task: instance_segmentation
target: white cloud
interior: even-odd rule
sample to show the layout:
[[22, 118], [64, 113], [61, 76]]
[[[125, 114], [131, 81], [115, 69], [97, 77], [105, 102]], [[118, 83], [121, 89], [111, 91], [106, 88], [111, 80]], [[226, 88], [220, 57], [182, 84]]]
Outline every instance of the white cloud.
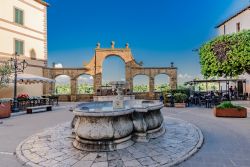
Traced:
[[203, 79], [203, 76], [199, 74], [200, 75], [191, 75], [186, 73], [182, 74], [184, 73], [180, 73], [178, 76], [178, 83], [182, 83], [194, 80], [196, 78]]

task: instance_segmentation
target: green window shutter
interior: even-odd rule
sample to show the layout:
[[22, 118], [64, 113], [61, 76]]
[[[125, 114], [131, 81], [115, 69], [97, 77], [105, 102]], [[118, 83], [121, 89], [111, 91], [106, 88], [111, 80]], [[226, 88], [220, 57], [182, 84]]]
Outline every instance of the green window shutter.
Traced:
[[19, 10], [19, 22], [22, 26], [23, 24], [23, 11]]
[[18, 9], [15, 9], [15, 23], [18, 23]]
[[22, 41], [20, 41], [20, 54], [23, 55], [24, 53], [24, 46]]
[[19, 54], [20, 55], [24, 55], [24, 45], [23, 41], [15, 40], [15, 53]]
[[15, 53], [19, 54], [19, 44], [17, 40], [15, 40]]
[[19, 9], [16, 9], [15, 7], [15, 23], [17, 23], [23, 25], [23, 11]]

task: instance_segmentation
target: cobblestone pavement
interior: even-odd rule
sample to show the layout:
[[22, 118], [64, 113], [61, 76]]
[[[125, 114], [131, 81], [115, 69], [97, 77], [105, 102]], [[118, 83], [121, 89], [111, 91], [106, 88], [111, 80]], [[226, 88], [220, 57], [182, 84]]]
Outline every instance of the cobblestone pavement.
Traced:
[[[241, 119], [227, 118], [217, 118], [213, 116], [212, 109], [193, 107], [183, 109], [169, 108], [163, 108], [162, 113], [166, 116], [182, 119], [196, 125], [201, 129], [204, 136], [204, 143], [200, 151], [195, 154], [186, 161], [181, 163], [178, 167], [249, 167], [250, 165], [250, 112], [248, 112], [248, 118]], [[0, 125], [0, 167], [21, 167], [22, 165], [17, 159], [15, 155], [15, 150], [19, 143], [31, 135], [42, 131], [43, 129], [52, 127], [70, 120], [73, 118], [72, 112], [68, 112], [69, 106], [73, 106], [75, 103], [61, 104], [60, 105], [60, 109], [55, 108], [53, 112], [46, 112], [28, 115], [15, 116], [7, 119], [1, 119], [2, 123]], [[250, 101], [240, 101], [240, 103], [246, 106], [250, 106]]]
[[56, 167], [67, 166], [72, 166], [76, 167], [80, 166], [89, 167], [120, 167], [161, 166], [165, 165], [166, 166], [179, 163], [193, 154], [201, 147], [203, 141], [203, 137], [199, 129], [191, 124], [181, 120], [170, 118], [166, 118], [165, 126], [167, 129], [167, 133], [156, 139], [151, 139], [149, 143], [135, 143], [134, 145], [127, 148], [111, 152], [94, 152], [80, 151], [72, 147], [73, 136], [72, 138], [72, 131], [70, 127], [70, 123], [65, 123], [49, 129], [41, 133], [35, 134], [27, 139], [19, 145], [16, 152], [18, 158], [23, 161], [25, 165], [34, 166], [39, 166], [48, 167], [52, 166]]

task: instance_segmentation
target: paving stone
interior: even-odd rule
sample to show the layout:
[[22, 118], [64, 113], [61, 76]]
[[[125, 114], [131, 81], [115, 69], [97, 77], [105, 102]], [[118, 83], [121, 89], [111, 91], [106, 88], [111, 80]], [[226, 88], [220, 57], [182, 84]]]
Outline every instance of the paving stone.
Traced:
[[108, 167], [124, 167], [124, 164], [122, 160], [120, 159], [116, 160], [114, 160], [108, 161]]
[[120, 158], [120, 157], [117, 151], [112, 151], [114, 152], [109, 152], [107, 153], [108, 159], [109, 160], [121, 159]]
[[136, 160], [132, 160], [130, 161], [124, 161], [124, 165], [127, 167], [142, 167], [142, 165]]
[[82, 160], [90, 161], [94, 161], [96, 159], [97, 155], [97, 153], [88, 153], [85, 157], [84, 156]]
[[191, 124], [186, 123], [182, 121], [173, 119], [169, 119], [166, 125], [169, 132], [156, 139], [152, 139], [147, 143], [135, 143], [134, 145], [127, 148], [111, 152], [90, 152], [77, 150], [72, 146], [73, 138], [71, 137], [71, 128], [69, 123], [62, 124], [44, 131], [44, 132], [35, 135], [28, 139], [23, 143], [20, 152], [16, 155], [28, 162], [30, 166], [39, 164], [42, 166], [55, 166], [66, 167], [70, 166], [99, 167], [121, 167], [125, 166], [132, 167], [149, 166], [151, 167], [163, 165], [170, 163], [177, 162], [181, 158], [194, 149], [196, 144], [199, 140], [199, 134], [195, 127]]
[[93, 161], [88, 161], [83, 160], [79, 161], [75, 164], [74, 163], [73, 167], [91, 167], [91, 166], [93, 163]]
[[171, 158], [166, 155], [162, 154], [164, 155], [161, 155], [153, 156], [152, 159], [162, 165], [165, 164], [166, 164], [172, 161]]
[[98, 153], [96, 158], [95, 161], [95, 162], [99, 162], [106, 161], [108, 160], [107, 155], [107, 153], [105, 152], [100, 152], [102, 153]]
[[138, 163], [139, 161], [141, 165], [146, 166], [151, 166], [158, 163], [155, 161], [151, 158], [151, 157], [147, 157], [143, 158], [137, 159], [138, 161]]
[[97, 163], [93, 163], [91, 167], [108, 167], [108, 162], [95, 162]]

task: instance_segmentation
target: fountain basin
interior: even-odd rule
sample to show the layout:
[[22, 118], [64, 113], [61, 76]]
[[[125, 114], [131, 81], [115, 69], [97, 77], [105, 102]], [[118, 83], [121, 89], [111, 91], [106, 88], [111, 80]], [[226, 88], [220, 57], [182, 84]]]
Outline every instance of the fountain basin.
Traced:
[[75, 141], [72, 143], [75, 147], [81, 150], [94, 151], [113, 151], [119, 149], [125, 148], [129, 146], [133, 145], [134, 141], [139, 142], [147, 142], [151, 138], [157, 137], [166, 132], [162, 125], [163, 121], [163, 117], [160, 110], [163, 106], [163, 104], [159, 102], [153, 101], [135, 100], [130, 101], [124, 101], [124, 108], [120, 109], [114, 109], [111, 102], [94, 102], [82, 104], [77, 107], [74, 111], [77, 118], [74, 126], [74, 130], [76, 135]]

